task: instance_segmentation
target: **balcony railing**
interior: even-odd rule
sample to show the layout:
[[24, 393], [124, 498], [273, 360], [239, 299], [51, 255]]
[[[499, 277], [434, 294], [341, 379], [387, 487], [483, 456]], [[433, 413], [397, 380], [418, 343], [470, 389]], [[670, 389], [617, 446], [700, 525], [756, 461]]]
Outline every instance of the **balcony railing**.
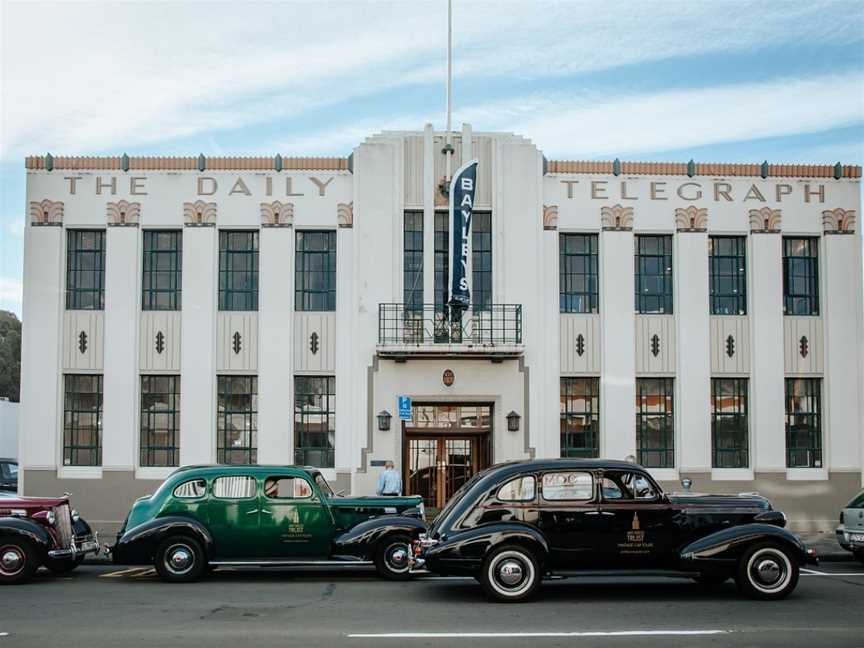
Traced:
[[406, 347], [416, 347], [434, 351], [437, 347], [442, 350], [444, 346], [477, 347], [491, 351], [497, 346], [511, 351], [522, 344], [522, 304], [495, 304], [476, 309], [472, 308], [459, 312], [444, 306], [428, 304], [422, 305], [409, 305], [398, 303], [381, 303], [379, 307], [379, 347], [399, 347], [410, 352]]

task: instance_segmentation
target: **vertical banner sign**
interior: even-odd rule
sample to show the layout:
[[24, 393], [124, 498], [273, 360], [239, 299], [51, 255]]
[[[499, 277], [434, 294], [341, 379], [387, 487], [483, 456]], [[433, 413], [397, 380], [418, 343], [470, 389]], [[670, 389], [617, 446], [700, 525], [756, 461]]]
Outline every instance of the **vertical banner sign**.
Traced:
[[449, 267], [449, 306], [455, 311], [460, 312], [467, 309], [470, 303], [469, 280], [467, 275], [470, 246], [471, 223], [474, 201], [476, 182], [477, 160], [472, 160], [460, 167], [452, 178], [450, 186], [449, 227], [450, 260]]

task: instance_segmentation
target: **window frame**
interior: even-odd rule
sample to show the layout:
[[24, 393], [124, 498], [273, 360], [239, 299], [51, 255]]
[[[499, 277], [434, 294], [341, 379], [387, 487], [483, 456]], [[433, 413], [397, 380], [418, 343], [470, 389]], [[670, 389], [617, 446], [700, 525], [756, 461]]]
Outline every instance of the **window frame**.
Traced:
[[[636, 439], [637, 463], [645, 467], [654, 469], [675, 468], [676, 459], [675, 454], [675, 382], [673, 377], [636, 377]], [[646, 447], [642, 441], [644, 422], [648, 419], [658, 416], [664, 417], [662, 429], [657, 432], [667, 437], [665, 440], [669, 445], [654, 447]], [[645, 387], [656, 383], [659, 387], [657, 395], [663, 405], [663, 412], [653, 412], [644, 408], [645, 398], [656, 394], [647, 393]], [[662, 460], [656, 465], [647, 461], [644, 453], [665, 453]]]
[[[224, 465], [249, 465], [257, 463], [257, 437], [258, 429], [257, 425], [258, 405], [258, 375], [217, 374], [217, 388], [216, 409], [217, 423], [216, 427], [217, 441], [217, 463]], [[228, 441], [230, 432], [228, 423], [233, 416], [242, 416], [244, 420], [243, 440], [247, 444], [240, 446], [229, 446]], [[249, 406], [238, 409], [229, 409], [225, 406], [236, 396], [248, 398]], [[246, 453], [245, 461], [241, 462], [226, 461], [227, 457], [233, 456], [234, 453]], [[241, 380], [248, 381], [248, 387], [240, 392], [234, 390], [234, 385]]]
[[[252, 312], [259, 310], [259, 268], [260, 234], [258, 229], [219, 229], [218, 237], [218, 310], [229, 312]], [[251, 246], [237, 247], [234, 241], [245, 238]], [[235, 280], [239, 277], [244, 277], [244, 287], [234, 287]], [[241, 258], [250, 260], [243, 263], [240, 269], [235, 268]]]
[[[634, 253], [635, 313], [640, 314], [674, 315], [674, 243], [673, 236], [669, 234], [636, 234], [634, 238]], [[662, 282], [662, 290], [658, 292], [650, 292], [642, 289], [643, 283], [649, 279], [653, 279]], [[657, 260], [662, 270], [658, 273], [648, 273], [643, 270], [643, 266], [650, 260]], [[643, 245], [650, 241], [659, 241], [661, 248], [659, 252], [651, 252], [643, 251]], [[657, 309], [648, 308], [647, 300], [657, 300]]]
[[[538, 488], [537, 477], [533, 474], [523, 474], [512, 477], [495, 489], [495, 497], [498, 501], [510, 504], [522, 504], [536, 501], [537, 499], [539, 489]], [[517, 481], [523, 482], [526, 479], [531, 479], [534, 483], [532, 497], [521, 499], [508, 499], [501, 497], [501, 493], [504, 488]]]
[[424, 212], [420, 210], [405, 210], [403, 216], [403, 305], [406, 310], [414, 312], [422, 310], [424, 302]]
[[[188, 479], [179, 483], [172, 489], [171, 496], [173, 498], [186, 501], [189, 500], [201, 499], [207, 497], [208, 489], [207, 480], [201, 477]], [[178, 490], [185, 485], [194, 482], [203, 482], [204, 486], [203, 490], [200, 495], [186, 496], [177, 494]]]
[[[494, 283], [493, 279], [494, 265], [494, 239], [493, 216], [491, 211], [484, 210], [473, 212], [471, 220], [471, 235], [472, 239], [471, 256], [471, 305], [473, 312], [489, 311], [493, 305], [494, 293]], [[488, 259], [488, 270], [483, 268]]]
[[[105, 229], [96, 229], [76, 228], [67, 230], [66, 245], [65, 310], [104, 310], [107, 236]], [[87, 235], [94, 235], [98, 245], [92, 248], [84, 247], [84, 240]], [[95, 287], [83, 288], [81, 284], [84, 276], [92, 276]], [[84, 259], [92, 256], [93, 268], [83, 268]], [[93, 303], [85, 303], [84, 296], [95, 296]]]
[[[315, 468], [335, 468], [336, 430], [336, 375], [311, 375], [299, 374], [294, 376], [294, 415], [292, 429], [293, 433], [294, 463], [298, 465], [315, 465], [307, 460], [312, 452], [326, 453], [327, 465], [316, 465]], [[312, 417], [326, 417], [326, 432], [300, 429], [304, 426], [309, 426]], [[317, 397], [322, 399], [324, 408], [320, 410], [307, 410], [301, 403], [301, 398]], [[309, 445], [305, 435], [323, 435], [326, 434], [328, 446]], [[307, 381], [312, 384], [316, 381], [324, 381], [323, 391], [311, 391], [309, 387], [303, 392], [298, 391], [300, 384]], [[333, 431], [333, 440], [331, 445], [329, 440], [331, 427]], [[307, 442], [301, 444], [301, 439]]]
[[[337, 230], [316, 230], [296, 230], [295, 235], [295, 268], [294, 309], [298, 312], [336, 312], [337, 287], [336, 275], [337, 267]], [[320, 238], [325, 242], [325, 247], [321, 249], [306, 247], [307, 241], [314, 241]], [[315, 274], [321, 275], [324, 288], [311, 288]], [[321, 269], [311, 269], [317, 258], [321, 259]], [[313, 297], [322, 297], [320, 304], [315, 304]]]
[[[785, 377], [784, 382], [784, 409], [786, 464], [787, 469], [824, 469], [824, 441], [822, 392], [823, 386], [822, 378], [804, 377]], [[791, 420], [792, 418], [807, 417], [816, 421], [808, 426], [812, 428], [809, 432], [811, 445], [792, 447], [790, 443], [793, 424]], [[792, 411], [791, 406], [793, 397], [790, 393], [790, 387], [798, 382], [808, 388], [798, 397], [810, 399], [815, 406], [813, 410], [804, 410]], [[805, 465], [792, 461], [793, 452], [807, 451], [810, 455], [810, 460]]]
[[[783, 297], [783, 310], [784, 316], [810, 316], [815, 317], [820, 315], [819, 236], [814, 236], [783, 237], [782, 243]], [[792, 254], [792, 245], [805, 241], [808, 254]], [[795, 281], [799, 277], [807, 283], [807, 292], [793, 292]], [[793, 272], [796, 266], [802, 262], [806, 267], [806, 272], [800, 274]], [[807, 304], [802, 313], [798, 307], [803, 301]]]
[[[559, 381], [560, 443], [560, 457], [565, 458], [598, 458], [600, 453], [600, 378], [595, 376], [562, 376]], [[593, 440], [592, 446], [578, 446], [566, 443], [565, 439], [574, 437], [582, 433]], [[583, 427], [581, 432], [567, 429], [573, 418], [592, 417], [589, 425]], [[586, 405], [586, 409], [582, 411], [568, 409], [568, 403], [581, 396]], [[585, 384], [589, 388], [577, 393], [573, 388], [580, 383]], [[596, 410], [592, 407], [596, 400]]]
[[[259, 498], [260, 492], [258, 481], [254, 475], [248, 474], [239, 474], [235, 475], [220, 475], [213, 478], [210, 484], [210, 494], [213, 499], [235, 501], [245, 501]], [[242, 497], [230, 497], [217, 495], [215, 491], [217, 483], [221, 480], [228, 479], [238, 479], [243, 478], [255, 484], [254, 494]]]
[[[141, 309], [145, 311], [177, 311], [182, 310], [182, 254], [183, 232], [177, 229], [145, 229], [142, 233], [142, 264]], [[168, 274], [170, 288], [158, 288], [158, 276], [163, 273]], [[173, 247], [166, 249], [157, 246], [164, 235], [171, 238]], [[170, 266], [168, 270], [159, 269], [159, 259], [166, 257]], [[159, 295], [168, 295], [168, 303], [164, 306], [159, 303]]]
[[[63, 445], [62, 466], [67, 467], [102, 467], [103, 438], [102, 428], [104, 405], [104, 378], [102, 374], [67, 373], [63, 375], [64, 379], [63, 428]], [[95, 419], [96, 437], [96, 445], [84, 445], [74, 442], [81, 431], [81, 427], [76, 422], [82, 414], [93, 415]], [[74, 394], [74, 398], [80, 399], [82, 394], [87, 394], [95, 398], [97, 404], [95, 409], [83, 409], [79, 407], [70, 407], [70, 394]], [[83, 392], [79, 390], [70, 392], [70, 378], [73, 383], [83, 382], [83, 379], [95, 379], [96, 391]], [[95, 461], [83, 463], [77, 457], [83, 450], [95, 454]]]
[[[595, 233], [567, 232], [561, 232], [558, 237], [559, 245], [559, 313], [599, 314], [599, 235]], [[568, 245], [578, 240], [582, 240], [588, 251], [567, 251]], [[574, 282], [577, 277], [582, 277], [586, 290], [579, 291], [566, 289]], [[583, 261], [583, 271], [573, 271], [568, 268], [577, 258]], [[573, 307], [574, 299], [576, 304], [581, 304], [583, 307]]]
[[[596, 489], [597, 483], [594, 473], [590, 470], [572, 469], [556, 469], [542, 473], [540, 480], [540, 486], [539, 493], [541, 501], [552, 504], [563, 502], [591, 502], [596, 501], [597, 495]], [[546, 497], [545, 490], [546, 486], [545, 481], [547, 477], [558, 474], [569, 474], [571, 473], [585, 475], [589, 476], [591, 483], [591, 495], [587, 498], [569, 498], [551, 499]]]
[[[141, 374], [139, 382], [139, 437], [138, 441], [139, 451], [139, 467], [179, 467], [180, 435], [180, 420], [181, 412], [180, 401], [181, 395], [180, 391], [181, 379], [180, 374]], [[157, 394], [168, 396], [172, 408], [162, 412], [148, 412], [145, 408], [145, 395], [155, 395]], [[145, 417], [148, 423], [158, 414], [167, 414], [170, 422], [170, 427], [165, 430], [156, 430], [149, 426], [145, 426]], [[169, 378], [171, 391], [165, 392], [145, 391], [145, 383], [154, 382]], [[144, 442], [150, 440], [149, 436], [165, 431], [172, 441], [171, 445], [160, 446]], [[165, 451], [170, 458], [164, 463], [157, 462], [151, 458], [145, 462], [145, 457], [152, 457], [154, 452]]]
[[[750, 465], [749, 414], [749, 379], [744, 377], [711, 377], [711, 441], [712, 469], [747, 469]], [[739, 446], [728, 448], [719, 448], [718, 443], [718, 427], [726, 418], [734, 421], [734, 435], [739, 436], [743, 443]], [[724, 398], [722, 391], [723, 383], [732, 383], [734, 412], [718, 412], [718, 400]], [[728, 454], [737, 453], [738, 457], [743, 456], [744, 462], [732, 461], [733, 465], [722, 465], [726, 462], [719, 459]]]
[[[709, 250], [709, 315], [747, 315], [747, 237], [734, 235], [722, 236], [712, 236], [708, 238]], [[721, 242], [730, 242], [734, 248], [731, 254], [718, 254], [718, 248]], [[733, 288], [731, 294], [720, 290], [721, 282], [725, 279], [732, 280]], [[719, 271], [725, 260], [735, 265], [735, 270], [731, 274]], [[735, 306], [733, 313], [722, 305], [728, 300], [734, 300]]]

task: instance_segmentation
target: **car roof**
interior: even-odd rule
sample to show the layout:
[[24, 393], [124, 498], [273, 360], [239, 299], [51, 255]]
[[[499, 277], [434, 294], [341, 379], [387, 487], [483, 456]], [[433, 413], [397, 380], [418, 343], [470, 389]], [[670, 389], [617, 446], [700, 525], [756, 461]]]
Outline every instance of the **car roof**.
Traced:
[[0, 457], [0, 462], [13, 463], [18, 463], [17, 459], [13, 458], [8, 458]]
[[318, 468], [310, 466], [267, 464], [244, 464], [240, 465], [230, 464], [201, 464], [199, 465], [190, 465], [181, 467], [175, 470], [171, 476], [192, 472], [211, 472], [234, 473], [242, 472], [247, 473], [251, 471], [294, 470], [300, 470], [308, 473], [319, 472]]
[[537, 471], [571, 469], [594, 470], [601, 469], [624, 470], [638, 470], [646, 473], [645, 468], [638, 464], [629, 461], [604, 459], [600, 458], [593, 459], [575, 458], [553, 458], [549, 459], [538, 459], [522, 461], [514, 461], [498, 464], [489, 468], [486, 474], [507, 473], [513, 473], [533, 470]]

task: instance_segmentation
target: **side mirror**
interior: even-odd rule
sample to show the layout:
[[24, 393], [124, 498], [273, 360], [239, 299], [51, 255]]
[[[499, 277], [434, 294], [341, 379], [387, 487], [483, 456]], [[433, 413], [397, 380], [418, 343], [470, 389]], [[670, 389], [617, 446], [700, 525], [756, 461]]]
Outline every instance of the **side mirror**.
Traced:
[[684, 478], [679, 481], [685, 490], [689, 491], [693, 483], [691, 479], [687, 478]]

